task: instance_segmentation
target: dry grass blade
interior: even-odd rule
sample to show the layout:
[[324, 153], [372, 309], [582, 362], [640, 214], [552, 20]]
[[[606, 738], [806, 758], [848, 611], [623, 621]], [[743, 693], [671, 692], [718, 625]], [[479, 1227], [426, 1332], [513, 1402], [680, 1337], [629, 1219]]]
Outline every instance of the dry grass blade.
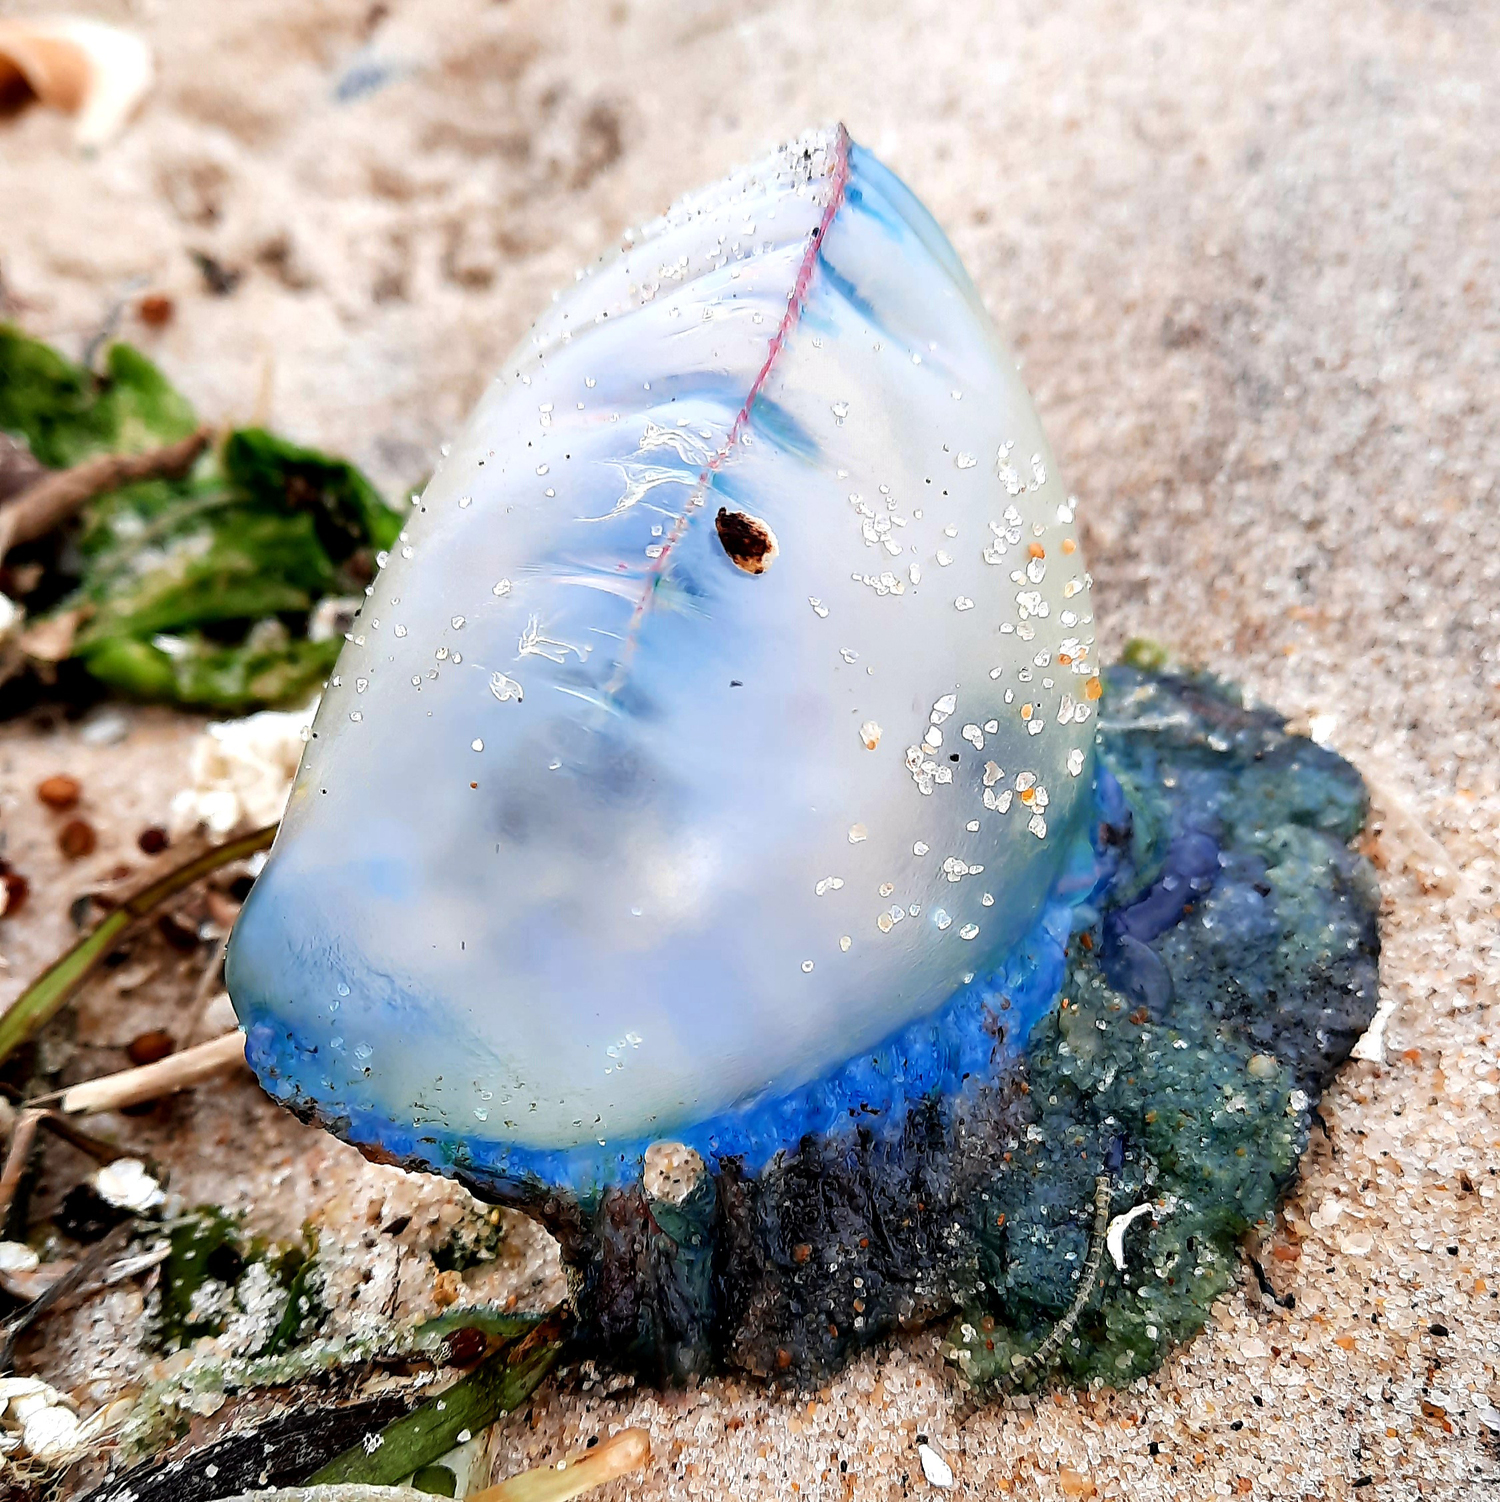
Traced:
[[148, 915], [164, 901], [220, 868], [270, 847], [278, 826], [271, 825], [207, 850], [136, 893], [113, 911], [85, 938], [51, 965], [0, 1018], [0, 1063], [6, 1059], [55, 1015], [128, 927]]
[[62, 1092], [58, 1106], [64, 1115], [81, 1115], [121, 1109], [185, 1090], [219, 1073], [244, 1062], [245, 1038], [236, 1030], [205, 1043], [191, 1047], [152, 1064], [136, 1067], [73, 1086]]

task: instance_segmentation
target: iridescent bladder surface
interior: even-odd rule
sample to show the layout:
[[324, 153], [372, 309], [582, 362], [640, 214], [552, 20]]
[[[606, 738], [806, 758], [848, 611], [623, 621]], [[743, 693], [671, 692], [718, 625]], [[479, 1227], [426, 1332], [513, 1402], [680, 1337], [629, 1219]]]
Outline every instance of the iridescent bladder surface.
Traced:
[[949, 243], [906, 187], [840, 130], [808, 136], [649, 224], [565, 291], [509, 360], [420, 500], [358, 619], [324, 699], [276, 848], [236, 928], [228, 975], [256, 1068], [272, 1093], [403, 1159], [465, 1170], [497, 1185], [535, 1178], [584, 1190], [620, 1177], [650, 1141], [669, 1136], [756, 1169], [801, 1137], [935, 1084], [897, 1047], [971, 988], [1004, 980], [1023, 1020], [1053, 1003], [1073, 906], [1090, 893], [1096, 678], [1089, 585], [1068, 499], [1029, 398]]

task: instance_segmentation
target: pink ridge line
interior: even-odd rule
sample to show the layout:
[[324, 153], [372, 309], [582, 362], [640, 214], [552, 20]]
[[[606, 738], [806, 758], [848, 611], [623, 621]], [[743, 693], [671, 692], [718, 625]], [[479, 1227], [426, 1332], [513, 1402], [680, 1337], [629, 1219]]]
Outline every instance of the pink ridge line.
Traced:
[[634, 610], [626, 656], [633, 649], [637, 628], [646, 610], [671, 551], [687, 530], [691, 512], [699, 507], [713, 475], [724, 465], [749, 422], [753, 408], [790, 333], [798, 322], [823, 240], [843, 202], [848, 178], [848, 155], [850, 139], [846, 128], [841, 123], [837, 128], [834, 166], [830, 176], [831, 190], [818, 227], [812, 233], [780, 323], [769, 342], [767, 354], [721, 447], [706, 463], [683, 510], [678, 514], [647, 579], [646, 586]]

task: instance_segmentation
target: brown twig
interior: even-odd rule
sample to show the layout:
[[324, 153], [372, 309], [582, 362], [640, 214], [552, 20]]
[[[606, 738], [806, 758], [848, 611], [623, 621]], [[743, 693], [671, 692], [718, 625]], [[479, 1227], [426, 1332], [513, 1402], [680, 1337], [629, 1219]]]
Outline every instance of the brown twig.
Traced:
[[42, 537], [70, 517], [92, 498], [130, 483], [159, 478], [180, 478], [188, 472], [211, 440], [212, 431], [206, 426], [183, 440], [141, 454], [102, 454], [65, 469], [48, 473], [0, 507], [0, 561], [12, 546]]
[[16, 1313], [2, 1326], [3, 1340], [0, 1344], [0, 1376], [13, 1370], [16, 1343], [24, 1331], [66, 1295], [76, 1288], [113, 1254], [134, 1229], [134, 1217], [114, 1228], [84, 1257], [37, 1298]]
[[20, 1112], [16, 1119], [3, 1169], [0, 1173], [0, 1227], [5, 1222], [34, 1146], [38, 1131], [43, 1126], [103, 1165], [131, 1155], [127, 1151], [84, 1131], [54, 1110], [33, 1106]]
[[4, 1224], [27, 1166], [42, 1120], [47, 1113], [43, 1110], [27, 1109], [18, 1114], [12, 1133], [3, 1170], [0, 1174], [0, 1225]]

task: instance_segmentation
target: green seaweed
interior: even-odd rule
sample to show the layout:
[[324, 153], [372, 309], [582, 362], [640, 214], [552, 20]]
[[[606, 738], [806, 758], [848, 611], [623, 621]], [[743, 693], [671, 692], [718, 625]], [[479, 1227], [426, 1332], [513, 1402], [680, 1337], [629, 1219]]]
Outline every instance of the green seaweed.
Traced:
[[162, 1269], [156, 1338], [167, 1348], [179, 1348], [204, 1335], [217, 1335], [223, 1328], [224, 1318], [194, 1311], [195, 1298], [209, 1280], [230, 1281], [218, 1275], [229, 1270], [228, 1264], [237, 1262], [236, 1277], [245, 1263], [239, 1247], [239, 1227], [231, 1217], [218, 1207], [205, 1207], [174, 1225], [169, 1232], [170, 1251]]
[[[203, 1206], [169, 1226], [169, 1253], [162, 1270], [159, 1301], [153, 1334], [158, 1345], [167, 1350], [184, 1348], [203, 1336], [215, 1336], [223, 1332], [229, 1315], [239, 1305], [238, 1294], [247, 1273], [258, 1263], [285, 1292], [286, 1302], [277, 1324], [258, 1353], [267, 1358], [286, 1352], [316, 1329], [324, 1313], [317, 1295], [320, 1282], [315, 1236], [306, 1245], [274, 1246], [246, 1234], [241, 1221], [215, 1206]], [[219, 1298], [204, 1302], [200, 1291], [213, 1282], [221, 1285]]]
[[316, 1233], [311, 1231], [309, 1249], [289, 1248], [275, 1261], [274, 1271], [287, 1292], [287, 1303], [279, 1321], [260, 1354], [267, 1357], [275, 1356], [290, 1349], [321, 1324], [326, 1311], [319, 1297], [321, 1278], [316, 1258]]
[[196, 429], [196, 419], [190, 406], [142, 353], [120, 342], [106, 351], [103, 374], [96, 376], [41, 342], [28, 338], [12, 326], [0, 324], [0, 430], [25, 438], [36, 460], [51, 468], [67, 467], [100, 452], [138, 452], [186, 438]]
[[[310, 639], [309, 619], [321, 600], [357, 598], [400, 529], [400, 518], [354, 466], [256, 427], [233, 431], [183, 479], [139, 482], [96, 497], [85, 507], [41, 601], [44, 610], [71, 613], [77, 625], [70, 652], [94, 679], [125, 696], [199, 706], [227, 713], [305, 701], [323, 683], [337, 656], [340, 638]], [[122, 343], [110, 347], [99, 377], [13, 329], [0, 325], [0, 429], [24, 437], [42, 463], [61, 467], [99, 452], [143, 450], [181, 438], [197, 427], [193, 410], [143, 354]]]

